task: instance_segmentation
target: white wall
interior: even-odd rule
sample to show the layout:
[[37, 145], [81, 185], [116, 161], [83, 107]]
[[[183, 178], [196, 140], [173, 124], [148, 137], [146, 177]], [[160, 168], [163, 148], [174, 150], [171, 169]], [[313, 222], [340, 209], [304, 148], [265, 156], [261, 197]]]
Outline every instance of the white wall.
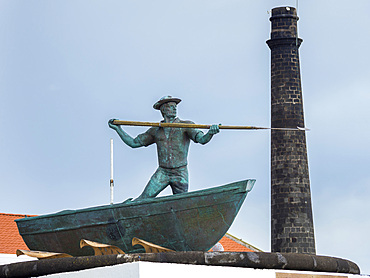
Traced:
[[37, 260], [36, 258], [32, 258], [24, 255], [18, 257], [14, 254], [0, 254], [0, 265], [9, 264], [11, 263], [22, 262], [26, 261]]

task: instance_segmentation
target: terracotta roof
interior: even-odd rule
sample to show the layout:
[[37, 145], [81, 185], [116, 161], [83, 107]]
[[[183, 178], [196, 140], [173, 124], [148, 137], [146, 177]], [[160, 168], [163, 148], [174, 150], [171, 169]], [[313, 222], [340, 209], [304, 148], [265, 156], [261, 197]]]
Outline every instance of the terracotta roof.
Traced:
[[218, 242], [222, 245], [225, 252], [261, 252], [263, 251], [235, 237], [228, 233], [224, 234], [226, 235]]
[[[15, 254], [17, 249], [24, 249], [28, 250], [28, 248], [24, 242], [18, 231], [17, 225], [14, 220], [17, 219], [26, 217], [37, 216], [35, 215], [28, 215], [12, 214], [0, 213], [0, 253], [9, 254]], [[252, 252], [261, 251], [253, 246], [227, 233], [219, 242], [223, 246], [224, 251], [229, 252]]]
[[22, 238], [19, 233], [17, 226], [14, 220], [16, 219], [23, 218], [27, 216], [31, 216], [32, 215], [9, 214], [4, 213], [0, 213], [0, 253], [11, 254], [15, 254], [17, 249], [28, 249]]

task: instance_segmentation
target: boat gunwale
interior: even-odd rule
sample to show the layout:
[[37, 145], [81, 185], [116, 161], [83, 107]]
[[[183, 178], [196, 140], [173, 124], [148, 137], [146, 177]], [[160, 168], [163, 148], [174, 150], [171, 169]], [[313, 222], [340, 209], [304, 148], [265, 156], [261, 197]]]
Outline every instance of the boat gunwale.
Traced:
[[[29, 232], [22, 232], [22, 236], [25, 235], [45, 234], [49, 233], [60, 232], [79, 229], [82, 228], [87, 228], [97, 226], [102, 226], [112, 224], [117, 224], [119, 221], [130, 220], [137, 218], [151, 216], [149, 215], [141, 215], [139, 216], [133, 216], [115, 219], [114, 218], [114, 222], [108, 222], [110, 221], [96, 223], [77, 226], [70, 226], [66, 228], [55, 228], [48, 230], [37, 231]], [[215, 205], [213, 204], [211, 205], [206, 205], [188, 208], [186, 209], [182, 209], [174, 210], [175, 213], [182, 211], [188, 211], [196, 209], [209, 207]], [[232, 201], [223, 201], [225, 202], [221, 202], [217, 203], [217, 205], [226, 204], [226, 203], [230, 203]], [[164, 212], [162, 213], [158, 213], [154, 215], [160, 215], [169, 214], [173, 212]]]
[[62, 216], [66, 216], [72, 214], [76, 214], [99, 210], [117, 209], [117, 208], [138, 206], [149, 203], [156, 204], [165, 201], [172, 201], [185, 199], [190, 198], [197, 196], [204, 196], [223, 193], [229, 191], [237, 191], [244, 192], [248, 193], [252, 188], [248, 189], [247, 186], [249, 182], [255, 183], [256, 179], [248, 179], [244, 180], [206, 189], [172, 195], [157, 197], [156, 198], [133, 201], [126, 201], [119, 203], [111, 205], [105, 205], [94, 207], [72, 210], [65, 210], [55, 213], [43, 215], [38, 216], [15, 219], [15, 222], [20, 223], [26, 221], [30, 221], [42, 219]]

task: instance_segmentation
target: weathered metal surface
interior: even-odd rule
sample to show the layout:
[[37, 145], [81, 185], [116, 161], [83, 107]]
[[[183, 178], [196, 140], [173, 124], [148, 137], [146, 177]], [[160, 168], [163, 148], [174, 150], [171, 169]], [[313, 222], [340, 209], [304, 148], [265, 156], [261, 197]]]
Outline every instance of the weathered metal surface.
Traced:
[[120, 254], [125, 254], [119, 247], [111, 245], [105, 244], [100, 243], [84, 239], [81, 239], [80, 243], [80, 247], [82, 248], [85, 247], [91, 247], [94, 251], [94, 255], [97, 256], [103, 255]]
[[151, 262], [170, 263], [200, 265], [238, 267], [248, 268], [267, 269], [300, 270], [322, 272], [360, 274], [360, 269], [356, 264], [348, 260], [332, 257], [303, 254], [283, 253], [243, 252], [170, 252], [166, 253], [152, 253], [98, 256], [66, 258], [36, 261], [23, 262], [0, 266], [0, 278], [5, 277], [36, 277], [49, 274], [75, 271], [119, 264], [143, 261]]
[[84, 255], [93, 255], [92, 250], [80, 249], [79, 243], [82, 238], [94, 241], [117, 246], [125, 252], [144, 252], [143, 248], [137, 245], [133, 247], [131, 243], [133, 237], [137, 237], [175, 251], [208, 251], [226, 233], [236, 216], [247, 194], [253, 187], [255, 180], [247, 180], [203, 190], [155, 198], [133, 201], [128, 201], [118, 204], [90, 208], [78, 210], [68, 210], [53, 214], [35, 217], [30, 217], [16, 220], [19, 231], [28, 247], [33, 250], [48, 251], [67, 253], [75, 256]]
[[[183, 128], [161, 127], [160, 124], [156, 127], [152, 127], [145, 132], [140, 134], [134, 138], [124, 131], [120, 125], [116, 125], [114, 119], [110, 119], [108, 123], [109, 127], [116, 131], [119, 136], [125, 144], [132, 148], [144, 147], [153, 144], [157, 144], [158, 162], [158, 168], [152, 176], [138, 199], [154, 198], [169, 185], [171, 187], [173, 194], [183, 193], [188, 191], [189, 182], [188, 180], [187, 159], [190, 141], [202, 144], [208, 144], [215, 134], [219, 133], [219, 125], [214, 125], [210, 126], [208, 131], [205, 135], [201, 130], [192, 128]], [[169, 96], [165, 96], [155, 103], [153, 107], [161, 112], [163, 119], [161, 123], [195, 124], [190, 121], [183, 121], [176, 117], [177, 113], [177, 104], [182, 100]]]
[[166, 248], [162, 247], [158, 245], [145, 241], [135, 237], [132, 240], [132, 244], [133, 246], [138, 244], [144, 247], [146, 253], [155, 253], [170, 252], [174, 252], [176, 251]]

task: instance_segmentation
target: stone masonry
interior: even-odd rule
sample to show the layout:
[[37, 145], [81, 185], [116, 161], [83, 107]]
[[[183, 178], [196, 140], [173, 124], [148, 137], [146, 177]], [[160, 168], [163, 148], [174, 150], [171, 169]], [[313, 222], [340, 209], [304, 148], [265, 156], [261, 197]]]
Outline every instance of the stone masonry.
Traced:
[[[306, 136], [304, 131], [290, 131], [272, 130], [271, 135], [271, 252], [278, 252], [315, 254], [315, 244], [308, 165], [306, 145]], [[271, 127], [278, 127], [289, 128], [304, 127], [304, 118], [299, 59], [299, 47], [302, 41], [297, 35], [297, 23], [298, 19], [296, 9], [291, 7], [280, 7], [272, 9], [271, 24], [271, 39], [266, 42], [271, 50]]]

